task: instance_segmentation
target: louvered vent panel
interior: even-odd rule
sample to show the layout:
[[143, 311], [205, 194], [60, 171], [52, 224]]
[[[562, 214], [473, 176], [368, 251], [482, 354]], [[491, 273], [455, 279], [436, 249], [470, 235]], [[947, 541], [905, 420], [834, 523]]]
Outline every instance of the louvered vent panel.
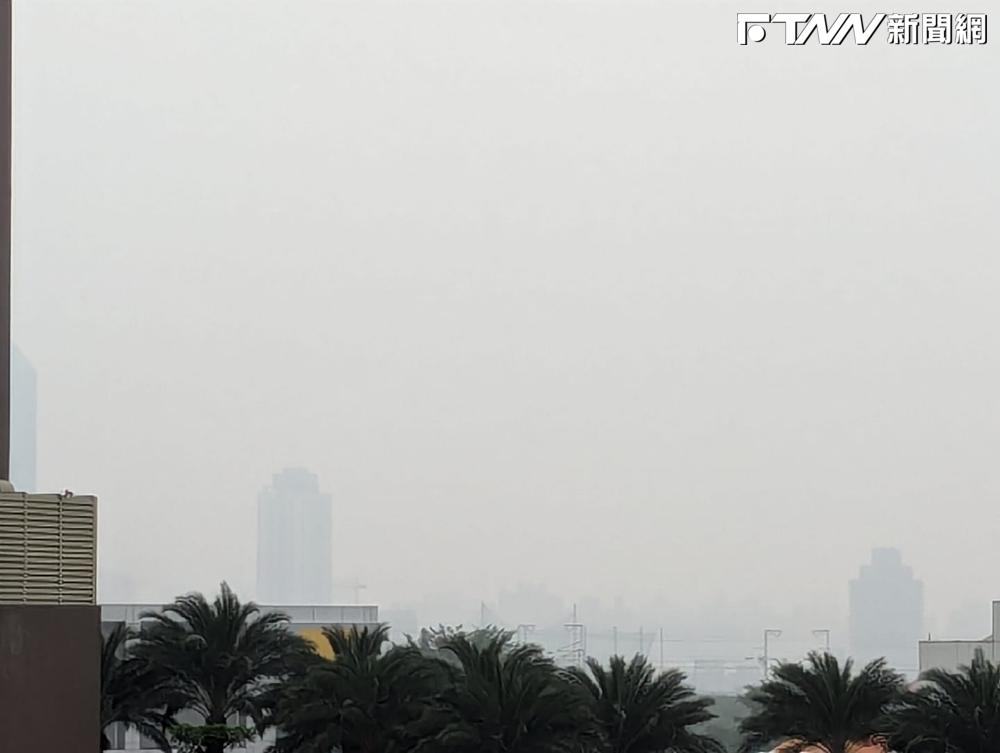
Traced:
[[15, 493], [0, 493], [0, 603], [94, 604], [96, 600], [96, 498], [89, 496], [32, 495]]

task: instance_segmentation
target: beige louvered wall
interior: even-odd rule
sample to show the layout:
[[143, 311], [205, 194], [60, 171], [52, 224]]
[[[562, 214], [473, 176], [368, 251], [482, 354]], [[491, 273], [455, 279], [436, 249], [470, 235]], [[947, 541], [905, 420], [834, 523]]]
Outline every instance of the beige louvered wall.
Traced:
[[0, 494], [0, 604], [94, 604], [96, 600], [96, 498], [91, 496], [64, 496], [7, 492]]

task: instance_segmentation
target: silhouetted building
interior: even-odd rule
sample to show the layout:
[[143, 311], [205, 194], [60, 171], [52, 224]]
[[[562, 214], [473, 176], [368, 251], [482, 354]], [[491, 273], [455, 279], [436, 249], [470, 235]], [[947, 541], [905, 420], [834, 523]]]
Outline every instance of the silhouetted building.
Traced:
[[10, 480], [18, 492], [36, 492], [36, 431], [37, 409], [37, 382], [36, 371], [18, 347], [13, 345], [11, 355], [11, 404], [10, 421], [11, 425]]
[[304, 605], [321, 605], [330, 603], [332, 595], [332, 508], [330, 496], [320, 492], [316, 475], [304, 469], [286, 469], [273, 477], [272, 484], [261, 492], [258, 499], [257, 596], [258, 602]]
[[859, 577], [850, 582], [850, 632], [851, 654], [857, 663], [861, 664], [883, 656], [891, 667], [910, 676], [916, 676], [918, 669], [918, 643], [922, 635], [924, 611], [923, 584], [913, 576], [912, 570], [903, 563], [900, 552], [895, 549], [880, 548], [872, 551], [871, 563], [861, 566]]

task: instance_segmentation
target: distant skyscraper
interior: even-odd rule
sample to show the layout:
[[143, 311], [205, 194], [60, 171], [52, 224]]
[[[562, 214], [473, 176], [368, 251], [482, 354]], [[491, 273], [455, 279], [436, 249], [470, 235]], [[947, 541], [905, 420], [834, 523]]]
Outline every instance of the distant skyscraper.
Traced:
[[10, 480], [17, 491], [28, 492], [36, 492], [36, 425], [37, 401], [36, 372], [34, 368], [17, 346], [13, 346], [11, 354], [11, 433]]
[[851, 653], [857, 663], [864, 663], [876, 658], [885, 657], [892, 668], [911, 676], [917, 673], [918, 666], [918, 643], [922, 636], [924, 612], [923, 584], [913, 576], [912, 570], [904, 565], [899, 550], [879, 548], [872, 551], [871, 563], [862, 566], [858, 577], [850, 582], [850, 631]]
[[304, 469], [286, 469], [273, 476], [272, 484], [260, 493], [258, 502], [257, 601], [266, 604], [305, 605], [329, 604], [332, 596], [332, 508], [330, 495], [320, 493], [317, 476]]

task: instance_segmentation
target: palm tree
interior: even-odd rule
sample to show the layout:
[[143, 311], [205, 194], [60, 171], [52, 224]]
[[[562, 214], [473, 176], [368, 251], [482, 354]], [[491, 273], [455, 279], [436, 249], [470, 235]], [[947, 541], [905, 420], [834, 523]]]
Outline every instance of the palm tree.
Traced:
[[884, 659], [871, 662], [856, 674], [852, 673], [852, 662], [848, 659], [842, 669], [835, 657], [829, 654], [811, 653], [804, 664], [782, 663], [773, 670], [773, 677], [747, 693], [753, 711], [740, 724], [744, 736], [743, 751], [760, 750], [767, 744], [785, 741], [794, 749], [817, 747], [828, 753], [844, 753], [854, 745], [867, 741], [881, 730], [880, 723], [889, 706], [899, 698], [902, 686], [901, 676], [887, 668]]
[[393, 753], [413, 750], [434, 728], [434, 697], [448, 682], [452, 673], [443, 662], [425, 657], [417, 646], [393, 647], [383, 652], [389, 630], [384, 625], [373, 629], [353, 627], [347, 630], [324, 629], [324, 634], [333, 651], [334, 660], [315, 663], [303, 676], [288, 683], [281, 693], [275, 718], [280, 729], [278, 742], [270, 749], [276, 753], [327, 753], [332, 750], [348, 753]]
[[921, 677], [922, 683], [917, 689], [905, 696], [889, 715], [892, 749], [909, 753], [994, 753], [1000, 749], [1000, 667], [985, 659], [982, 650], [977, 650], [971, 665], [960, 667], [958, 671], [930, 670]]
[[[262, 614], [254, 602], [242, 603], [224, 582], [219, 595], [211, 605], [201, 593], [182, 596], [159, 612], [149, 612], [142, 615], [145, 622], [133, 655], [153, 670], [169, 675], [169, 687], [178, 708], [190, 710], [202, 719], [202, 725], [176, 727], [171, 730], [173, 737], [187, 748], [207, 753], [221, 753], [228, 747], [244, 740], [254, 731], [261, 733], [269, 723], [268, 712], [274, 687], [292, 672], [303, 667], [312, 653], [306, 641], [288, 630], [288, 617], [279, 613]], [[230, 723], [232, 719], [253, 721], [254, 730]]]
[[417, 647], [426, 652], [440, 651], [450, 640], [462, 635], [475, 645], [484, 646], [495, 639], [505, 636], [507, 641], [513, 639], [514, 633], [495, 626], [487, 626], [470, 630], [465, 630], [462, 625], [454, 626], [446, 626], [440, 623], [437, 627], [422, 628], [415, 641], [410, 635], [406, 635], [409, 644]]
[[453, 717], [433, 739], [430, 748], [460, 753], [575, 753], [597, 749], [601, 734], [594, 720], [591, 699], [572, 673], [558, 668], [536, 645], [511, 646], [509, 634], [499, 634], [481, 646], [463, 635], [453, 636], [441, 647], [456, 658], [460, 667], [453, 687], [444, 694]]
[[172, 721], [168, 686], [164, 679], [143, 662], [130, 654], [130, 645], [135, 637], [132, 631], [123, 623], [116, 626], [108, 636], [102, 638], [101, 673], [101, 751], [111, 749], [111, 742], [107, 735], [107, 728], [116, 722], [137, 730], [151, 740], [163, 751], [169, 753], [171, 749], [165, 731]]
[[607, 669], [594, 659], [586, 660], [589, 673], [578, 669], [574, 673], [593, 700], [596, 715], [608, 744], [607, 753], [657, 753], [668, 750], [678, 753], [723, 753], [723, 748], [717, 741], [692, 731], [690, 727], [711, 720], [714, 716], [708, 709], [713, 703], [711, 699], [696, 697], [693, 690], [685, 684], [685, 675], [676, 669], [657, 674], [645, 656], [637, 654], [628, 664], [622, 656], [613, 656]]

